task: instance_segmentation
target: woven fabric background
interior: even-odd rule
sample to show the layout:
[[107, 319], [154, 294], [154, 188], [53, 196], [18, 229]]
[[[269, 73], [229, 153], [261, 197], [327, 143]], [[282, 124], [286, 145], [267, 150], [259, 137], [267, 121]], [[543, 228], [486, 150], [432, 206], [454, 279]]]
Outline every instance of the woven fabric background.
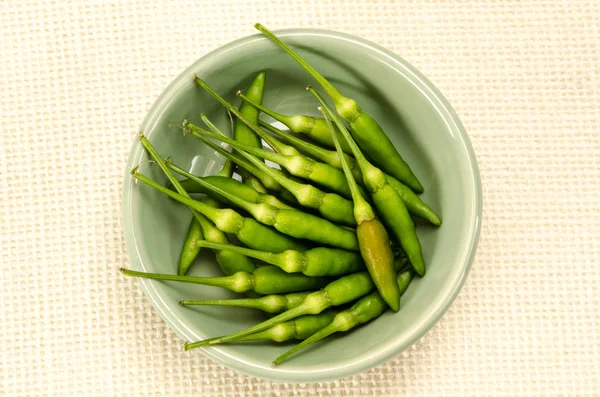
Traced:
[[[0, 80], [2, 132], [0, 136], [0, 258], [0, 395], [5, 396], [396, 396], [600, 396], [600, 2], [595, 0], [383, 1], [334, 0], [224, 1], [1, 1], [0, 6]], [[234, 39], [253, 33], [252, 23], [259, 21], [273, 29], [287, 27], [321, 27], [358, 35], [397, 52], [429, 77], [451, 102], [471, 136], [481, 170], [484, 199], [484, 221], [476, 261], [462, 292], [441, 321], [413, 347], [381, 366], [355, 376], [333, 382], [298, 385], [275, 383], [237, 374], [196, 354], [182, 352], [182, 342], [161, 320], [143, 294], [138, 281], [118, 276], [117, 268], [128, 265], [120, 214], [121, 186], [126, 158], [138, 126], [154, 100], [173, 78], [200, 56]]]

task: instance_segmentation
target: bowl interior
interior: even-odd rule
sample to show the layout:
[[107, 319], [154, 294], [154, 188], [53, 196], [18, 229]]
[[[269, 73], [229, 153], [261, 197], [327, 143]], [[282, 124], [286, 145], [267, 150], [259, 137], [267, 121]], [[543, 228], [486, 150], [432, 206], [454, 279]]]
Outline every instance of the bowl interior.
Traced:
[[[294, 344], [253, 343], [229, 345], [204, 350], [205, 355], [247, 374], [285, 381], [313, 381], [347, 376], [377, 364], [401, 351], [423, 335], [439, 318], [457, 294], [469, 269], [477, 240], [481, 197], [477, 168], [470, 144], [456, 116], [440, 94], [417, 72], [396, 56], [377, 46], [347, 35], [319, 30], [286, 30], [278, 33], [346, 95], [354, 99], [378, 121], [426, 188], [422, 198], [442, 216], [444, 224], [438, 229], [419, 222], [418, 229], [428, 270], [425, 278], [414, 280], [401, 300], [401, 311], [396, 314], [388, 312], [375, 321], [341, 336], [334, 336], [305, 350], [283, 365], [273, 368], [271, 361]], [[141, 128], [162, 156], [172, 156], [175, 163], [199, 175], [210, 175], [218, 171], [224, 159], [194, 138], [167, 126], [172, 123], [179, 124], [185, 119], [201, 125], [199, 115], [202, 111], [226, 131], [230, 131], [230, 122], [221, 106], [192, 81], [195, 72], [234, 104], [240, 104], [234, 92], [245, 88], [258, 71], [267, 70], [267, 81], [264, 105], [282, 113], [319, 115], [316, 102], [304, 88], [308, 84], [318, 85], [292, 58], [262, 36], [251, 36], [225, 46], [199, 60], [174, 81], [154, 105]], [[126, 238], [133, 268], [152, 272], [175, 273], [179, 254], [191, 217], [189, 210], [143, 184], [135, 183], [127, 173], [124, 189], [124, 219]], [[263, 314], [251, 310], [211, 307], [183, 308], [177, 305], [180, 299], [232, 298], [235, 294], [212, 287], [143, 280], [144, 288], [161, 315], [176, 332], [186, 340], [196, 340], [238, 331], [265, 319]], [[205, 249], [191, 271], [191, 275], [218, 276], [220, 272], [211, 252]], [[167, 180], [156, 165], [142, 164], [141, 172], [163, 184]], [[135, 141], [129, 160], [129, 168], [147, 158], [139, 143]]]

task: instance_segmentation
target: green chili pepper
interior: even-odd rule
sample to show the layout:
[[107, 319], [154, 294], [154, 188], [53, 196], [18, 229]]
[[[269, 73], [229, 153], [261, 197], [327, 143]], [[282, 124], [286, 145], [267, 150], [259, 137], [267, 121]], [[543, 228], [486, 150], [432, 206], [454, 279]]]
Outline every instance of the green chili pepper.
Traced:
[[[351, 203], [343, 198], [336, 194], [323, 192], [310, 185], [304, 188], [310, 192], [300, 192], [290, 190], [291, 186], [289, 183], [285, 187], [281, 182], [281, 178], [275, 178], [273, 169], [269, 167], [263, 168], [264, 164], [250, 154], [241, 152], [244, 157], [276, 179], [284, 188], [294, 195], [301, 205], [319, 209], [322, 215], [327, 218], [335, 222], [344, 224], [344, 221], [353, 224], [350, 213], [344, 211], [351, 210]], [[254, 131], [260, 134], [261, 130], [245, 118], [239, 111], [220, 96], [207, 84], [202, 80], [196, 76], [195, 79], [196, 83], [206, 90], [230, 112], [243, 122]], [[302, 202], [298, 196], [308, 196], [309, 197], [302, 197], [309, 205]], [[201, 128], [195, 131], [200, 132]], [[337, 219], [330, 219], [330, 216]], [[225, 135], [222, 131], [220, 135]], [[302, 186], [296, 186], [297, 189]]]
[[[353, 301], [371, 292], [375, 287], [371, 278], [367, 271], [363, 271], [344, 276], [326, 285], [322, 290], [311, 293], [297, 306], [250, 328], [233, 334], [191, 343], [186, 343], [186, 351], [188, 346], [198, 347], [235, 341], [241, 338], [254, 333], [259, 332], [283, 322], [288, 321], [303, 315], [312, 314], [318, 314], [331, 307], [339, 306]], [[400, 260], [395, 261], [395, 265], [402, 267], [406, 262], [405, 258]]]
[[[256, 134], [243, 123], [236, 119], [233, 137], [237, 141], [258, 148], [262, 147], [261, 138]], [[262, 102], [266, 76], [265, 72], [261, 70], [256, 76], [246, 90], [246, 96], [251, 98], [255, 102], [260, 103]], [[260, 112], [254, 107], [243, 101], [239, 108], [239, 112], [244, 115], [244, 117], [254, 123], [258, 123]]]
[[314, 95], [321, 104], [322, 110], [326, 116], [334, 121], [337, 127], [352, 148], [354, 156], [362, 172], [364, 181], [383, 220], [408, 257], [415, 271], [422, 277], [425, 273], [425, 266], [421, 246], [416, 233], [415, 226], [404, 202], [396, 191], [389, 183], [384, 173], [378, 168], [374, 166], [367, 160], [342, 123], [318, 93], [309, 87], [309, 91]]
[[[303, 140], [285, 132], [260, 120], [260, 126], [266, 129], [278, 137], [287, 141], [309, 155], [330, 165], [336, 168], [342, 169], [340, 157], [336, 151], [328, 150]], [[387, 181], [398, 193], [406, 205], [409, 212], [414, 215], [426, 220], [436, 226], [440, 226], [442, 222], [439, 216], [426, 204], [408, 187], [390, 175], [386, 174]], [[344, 153], [344, 156], [350, 167], [352, 173], [358, 184], [364, 184], [361, 170], [358, 166], [355, 159], [349, 155]]]
[[293, 209], [280, 209], [265, 203], [257, 204], [246, 201], [223, 190], [213, 185], [206, 181], [189, 174], [185, 175], [205, 188], [221, 196], [249, 213], [259, 222], [273, 227], [282, 233], [298, 238], [306, 239], [315, 242], [351, 250], [358, 250], [358, 244], [356, 234], [351, 231], [342, 228], [324, 219], [312, 214], [306, 213]]
[[[324, 312], [314, 315], [305, 315], [289, 321], [278, 324], [263, 331], [255, 333], [239, 339], [235, 341], [237, 342], [268, 339], [276, 342], [285, 342], [293, 339], [300, 340], [304, 340], [331, 323], [338, 311], [330, 310], [325, 310]], [[190, 350], [196, 347], [193, 343], [185, 344], [185, 350]]]
[[[305, 184], [286, 176], [279, 170], [267, 166], [255, 157], [248, 153], [241, 151], [240, 153], [263, 173], [267, 175], [279, 185], [286, 189], [295, 199], [302, 206], [317, 209], [323, 217], [340, 224], [354, 226], [355, 222], [352, 215], [352, 203], [348, 200], [334, 193], [327, 193], [309, 184]], [[206, 143], [207, 139], [203, 135], [211, 136], [211, 133], [199, 127], [188, 123], [186, 132]]]
[[[245, 124], [241, 123], [236, 119], [233, 123], [233, 138], [237, 141], [256, 147], [260, 148], [262, 145], [259, 137], [247, 128]], [[260, 71], [255, 77], [247, 89], [246, 95], [260, 104], [262, 101], [266, 75], [264, 71]], [[251, 121], [258, 122], [260, 112], [252, 106], [242, 102], [238, 110]], [[227, 160], [221, 171], [217, 175], [222, 176], [231, 177], [233, 173], [233, 164], [231, 160]], [[243, 181], [252, 176], [242, 168], [240, 172]]]
[[[314, 333], [308, 338], [273, 361], [275, 365], [279, 364], [298, 351], [308, 346], [337, 332], [345, 332], [359, 325], [370, 321], [380, 316], [386, 310], [386, 303], [378, 292], [375, 291], [370, 294], [362, 298], [349, 309], [339, 312], [330, 323]], [[404, 293], [411, 279], [411, 272], [403, 272], [398, 275], [398, 282], [401, 293]]]
[[294, 51], [263, 26], [257, 23], [255, 27], [297, 61], [322, 87], [334, 103], [337, 110], [341, 117], [348, 122], [355, 138], [362, 149], [371, 158], [387, 172], [417, 192], [423, 192], [423, 187], [409, 167], [397, 151], [388, 137], [376, 121], [361, 109], [359, 105], [353, 100], [344, 96], [327, 80]]
[[[182, 275], [186, 273], [188, 269], [195, 259], [200, 249], [195, 243], [193, 239], [197, 240], [203, 238], [218, 243], [228, 244], [229, 241], [226, 235], [215, 227], [204, 215], [190, 207], [194, 216], [182, 252], [178, 266], [178, 274]], [[227, 252], [216, 252], [217, 261], [223, 272], [227, 275], [233, 274], [238, 271], [253, 271], [256, 267], [249, 258], [238, 253]], [[145, 149], [147, 150], [163, 171], [169, 180], [181, 195], [189, 199], [189, 195], [169, 170], [168, 165], [164, 162], [151, 144], [144, 136], [140, 134], [140, 140]], [[203, 230], [198, 234], [198, 225]], [[195, 252], [196, 256], [192, 256]]]
[[198, 241], [196, 245], [216, 250], [225, 250], [238, 253], [270, 264], [279, 267], [289, 273], [294, 273], [299, 272], [309, 276], [338, 276], [364, 270], [364, 263], [359, 253], [336, 248], [322, 247], [318, 247], [302, 252], [290, 250], [280, 253], [274, 253], [255, 250], [239, 247], [234, 245], [218, 244], [206, 241]]
[[300, 316], [310, 314], [318, 314], [331, 307], [339, 306], [348, 303], [369, 293], [375, 288], [368, 271], [364, 271], [344, 276], [326, 285], [322, 290], [309, 294], [300, 305], [245, 330], [230, 335], [197, 342], [194, 342], [193, 347], [197, 347], [223, 343], [234, 341], [251, 334], [262, 331], [280, 323], [291, 320]]
[[385, 173], [385, 176], [387, 181], [397, 193], [405, 204], [408, 211], [412, 214], [426, 220], [434, 226], [440, 226], [442, 222], [438, 214], [426, 204], [416, 195], [414, 191], [393, 177]]
[[[214, 176], [198, 177], [176, 166], [168, 161], [168, 167], [173, 171], [187, 178], [186, 180], [180, 182], [181, 186], [189, 193], [202, 193], [213, 196], [213, 192], [203, 188], [200, 184], [189, 178], [190, 175], [205, 181], [245, 200], [255, 203], [266, 203], [282, 209], [292, 209], [294, 208], [284, 203], [274, 196], [266, 193], [261, 193], [250, 186], [243, 183], [235, 179], [219, 176]], [[224, 200], [227, 204], [231, 204], [221, 197], [213, 197], [219, 200]]]
[[406, 271], [399, 272], [397, 278], [397, 282], [400, 290], [401, 296], [406, 291], [409, 285], [412, 280], [412, 271], [408, 270], [404, 270]]
[[311, 344], [324, 338], [336, 332], [344, 332], [350, 330], [358, 325], [363, 324], [381, 315], [386, 310], [386, 303], [376, 291], [361, 299], [349, 309], [341, 312], [336, 315], [332, 322], [296, 346], [273, 361], [275, 365], [279, 364], [296, 352]]
[[298, 292], [281, 295], [269, 295], [256, 298], [229, 299], [213, 300], [181, 300], [179, 305], [186, 306], [198, 305], [211, 306], [229, 306], [255, 309], [270, 313], [280, 313], [298, 306], [308, 294], [312, 293], [312, 291], [308, 292]]
[[[246, 103], [252, 106], [288, 127], [290, 131], [296, 134], [303, 134], [305, 135], [314, 141], [323, 145], [334, 148], [335, 147], [329, 131], [326, 124], [325, 120], [308, 116], [302, 115], [287, 116], [273, 111], [252, 100], [246, 96], [238, 94]], [[351, 153], [349, 146], [343, 145], [344, 152]]]
[[201, 246], [196, 245], [196, 241], [201, 240], [204, 238], [200, 224], [196, 218], [197, 217], [192, 217], [188, 232], [182, 248], [178, 264], [178, 275], [185, 275], [190, 266], [193, 264], [201, 249]]
[[254, 148], [251, 146], [242, 144], [222, 135], [208, 134], [204, 134], [207, 136], [229, 144], [238, 151], [243, 151], [259, 158], [271, 161], [283, 167], [292, 175], [309, 180], [347, 198], [351, 198], [350, 188], [342, 171], [327, 164], [315, 161], [303, 155], [285, 155], [261, 148]]
[[[352, 215], [352, 203], [348, 200], [334, 193], [327, 193], [309, 184], [305, 184], [292, 180], [279, 171], [269, 167], [253, 156], [244, 152], [239, 152], [261, 171], [268, 175], [280, 185], [290, 192], [301, 206], [317, 209], [322, 216], [327, 219], [334, 222], [346, 225], [354, 226], [355, 222]], [[202, 135], [210, 133], [192, 124], [187, 124], [187, 132], [199, 139], [207, 141]]]
[[306, 250], [307, 246], [303, 243], [293, 238], [283, 234], [267, 226], [261, 224], [251, 218], [244, 217], [232, 209], [222, 209], [214, 208], [201, 202], [176, 193], [141, 174], [137, 172], [137, 167], [132, 170], [133, 177], [150, 186], [158, 190], [172, 198], [192, 208], [205, 216], [213, 222], [218, 229], [226, 233], [232, 233], [245, 245], [252, 248], [272, 252], [281, 252], [291, 249], [301, 251]]
[[[394, 311], [398, 311], [400, 295], [395, 278], [393, 253], [389, 241], [388, 233], [383, 225], [375, 215], [374, 211], [357, 189], [357, 183], [353, 177], [345, 158], [341, 157], [343, 168], [353, 193], [354, 209], [355, 218], [358, 225], [357, 232], [361, 254], [379, 292], [385, 301]], [[331, 131], [338, 153], [342, 153], [337, 135], [328, 115], [324, 113], [326, 121]]]
[[252, 291], [261, 294], [277, 294], [317, 289], [326, 285], [330, 280], [329, 278], [319, 277], [309, 277], [299, 273], [287, 273], [275, 266], [263, 266], [257, 268], [251, 272], [240, 271], [230, 276], [216, 277], [203, 277], [185, 276], [142, 272], [125, 269], [120, 269], [122, 273], [128, 276], [159, 280], [191, 283], [218, 287], [230, 290], [234, 292], [241, 293]]
[[274, 360], [273, 364], [278, 365], [293, 354], [309, 345], [318, 341], [336, 332], [344, 332], [380, 316], [385, 310], [387, 306], [385, 301], [382, 298], [379, 293], [375, 291], [364, 297], [354, 304], [351, 308], [338, 313], [330, 323], [299, 344], [294, 347]]
[[231, 161], [227, 160], [223, 166], [220, 171], [215, 175], [223, 177], [231, 178], [234, 172], [234, 165]]

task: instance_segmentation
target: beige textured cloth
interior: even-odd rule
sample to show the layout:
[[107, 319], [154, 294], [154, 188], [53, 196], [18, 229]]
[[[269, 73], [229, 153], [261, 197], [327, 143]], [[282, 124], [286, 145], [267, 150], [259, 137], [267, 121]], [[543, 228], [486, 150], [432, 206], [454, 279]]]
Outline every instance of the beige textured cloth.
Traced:
[[[600, 1], [498, 1], [344, 1], [340, 0], [160, 2], [92, 0], [79, 2], [2, 0], [0, 4], [0, 81], [2, 130], [0, 137], [1, 280], [0, 291], [0, 396], [359, 396], [391, 395], [468, 396], [599, 396], [600, 384]], [[483, 227], [476, 261], [462, 292], [441, 321], [418, 343], [386, 364], [352, 377], [333, 382], [298, 385], [276, 383], [239, 375], [204, 358], [199, 352], [183, 353], [181, 340], [163, 323], [143, 294], [138, 281], [119, 276], [116, 268], [128, 265], [120, 214], [121, 188], [126, 158], [138, 126], [152, 103], [171, 80], [198, 57], [232, 40], [253, 33], [252, 23], [259, 21], [271, 28], [316, 27], [348, 32], [378, 43], [400, 54], [432, 80], [456, 109], [472, 139], [481, 170], [484, 199]]]

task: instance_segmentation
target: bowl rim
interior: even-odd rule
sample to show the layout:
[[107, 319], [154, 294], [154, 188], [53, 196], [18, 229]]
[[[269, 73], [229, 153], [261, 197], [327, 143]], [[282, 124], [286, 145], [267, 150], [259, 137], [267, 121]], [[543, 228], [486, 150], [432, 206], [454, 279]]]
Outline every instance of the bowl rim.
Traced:
[[[461, 290], [473, 264], [479, 239], [482, 219], [482, 190], [479, 169], [471, 141], [460, 119], [450, 104], [436, 87], [420, 72], [397, 54], [377, 44], [353, 35], [325, 29], [307, 28], [288, 28], [273, 30], [280, 38], [291, 37], [298, 38], [304, 36], [321, 37], [349, 42], [381, 55], [408, 74], [412, 83], [434, 104], [451, 129], [459, 135], [468, 158], [474, 198], [474, 204], [470, 210], [469, 239], [470, 243], [463, 251], [462, 273], [456, 283], [441, 300], [441, 304], [434, 308], [421, 326], [408, 335], [405, 339], [394, 344], [392, 339], [385, 348], [345, 366], [334, 366], [323, 371], [308, 372], [288, 371], [281, 367], [266, 370], [232, 358], [218, 348], [202, 348], [202, 354], [218, 363], [244, 374], [275, 381], [295, 383], [329, 381], [353, 375], [379, 365], [407, 349], [431, 330], [452, 304]], [[202, 65], [218, 57], [227, 52], [256, 41], [269, 40], [260, 33], [255, 33], [230, 42], [209, 52], [195, 61], [182, 72], [163, 90], [146, 115], [140, 126], [139, 131], [150, 131], [149, 138], [155, 129], [163, 107], [180, 87], [188, 82]], [[145, 269], [135, 241], [132, 224], [132, 191], [134, 184], [130, 175], [130, 169], [140, 162], [144, 151], [136, 136], [130, 150], [127, 162], [122, 190], [122, 218], [125, 242], [131, 266], [135, 269]], [[140, 279], [143, 291], [165, 323], [182, 339], [190, 341], [188, 335], [192, 332], [184, 322], [168, 308], [152, 280]]]

